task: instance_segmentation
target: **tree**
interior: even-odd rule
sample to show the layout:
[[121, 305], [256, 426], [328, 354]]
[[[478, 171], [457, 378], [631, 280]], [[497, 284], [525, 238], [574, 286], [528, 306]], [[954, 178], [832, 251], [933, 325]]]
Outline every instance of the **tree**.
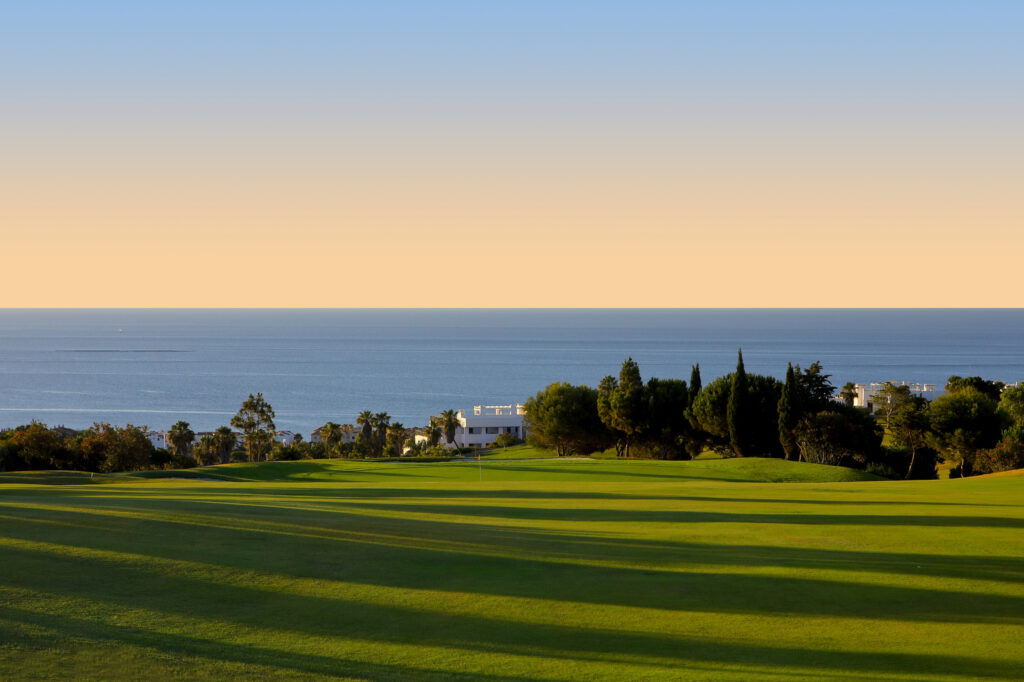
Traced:
[[443, 431], [438, 417], [432, 416], [429, 420], [428, 424], [424, 429], [424, 434], [427, 440], [427, 447], [436, 447], [440, 442]]
[[801, 372], [800, 367], [796, 366], [794, 371], [801, 390], [800, 401], [805, 414], [828, 410], [832, 407], [832, 399], [835, 389], [830, 381], [831, 375], [825, 374], [821, 363], [817, 361]]
[[620, 432], [608, 425], [611, 419], [611, 396], [618, 386], [618, 380], [613, 376], [608, 375], [602, 378], [598, 386], [598, 395], [597, 404], [599, 417], [605, 427], [613, 436], [615, 440], [616, 457], [622, 457], [623, 438]]
[[101, 462], [99, 469], [104, 472], [136, 471], [148, 468], [155, 449], [145, 434], [146, 428], [127, 425], [123, 428], [104, 423], [95, 423], [93, 427], [82, 433], [78, 439], [78, 447], [87, 453], [87, 457]]
[[408, 436], [404, 426], [399, 422], [389, 423], [387, 428], [386, 439], [386, 445], [389, 456], [400, 457], [402, 456], [404, 446]]
[[261, 392], [255, 396], [251, 395], [243, 403], [239, 411], [231, 420], [231, 425], [240, 430], [243, 434], [244, 444], [248, 461], [261, 461], [265, 460], [270, 451], [276, 431], [274, 422], [275, 414], [270, 404], [263, 397]]
[[874, 418], [864, 409], [836, 404], [829, 410], [807, 415], [797, 427], [795, 433], [801, 456], [805, 461], [823, 464], [865, 468], [867, 464], [881, 460], [882, 432]]
[[650, 378], [645, 388], [645, 400], [646, 427], [639, 437], [636, 447], [648, 456], [660, 459], [680, 459], [692, 457], [692, 450], [687, 447], [692, 437], [692, 428], [687, 418], [687, 410], [689, 403], [689, 391], [686, 382], [678, 379], [666, 379]]
[[778, 406], [778, 418], [779, 438], [786, 460], [798, 458], [799, 452], [796, 440], [795, 431], [803, 414], [801, 403], [801, 391], [795, 371], [791, 363], [787, 367], [786, 376]]
[[992, 448], [980, 451], [974, 456], [974, 473], [983, 474], [1024, 468], [1024, 428], [1019, 424], [1007, 429], [1001, 441]]
[[597, 407], [598, 391], [587, 386], [575, 386], [567, 383], [555, 382], [526, 401], [523, 423], [524, 430], [529, 433], [530, 441], [541, 447], [554, 450], [559, 457], [601, 451], [611, 443], [612, 438], [600, 417]]
[[716, 450], [721, 451], [729, 447], [729, 434], [726, 416], [728, 403], [732, 385], [732, 374], [722, 377], [718, 377], [703, 387], [696, 400], [690, 404], [688, 413], [695, 428], [699, 429], [707, 435], [709, 445]]
[[372, 436], [373, 432], [373, 424], [374, 416], [372, 412], [368, 410], [364, 410], [356, 417], [356, 425], [360, 427], [360, 433], [366, 436]]
[[[751, 439], [752, 454], [773, 457], [782, 455], [778, 423], [778, 404], [783, 386], [780, 382], [772, 377], [748, 373], [747, 378], [749, 414], [749, 435]], [[705, 385], [695, 403], [691, 405], [688, 412], [695, 427], [706, 434], [708, 444], [712, 449], [724, 453], [733, 453], [730, 440], [727, 410], [733, 382], [733, 374], [718, 378]]]
[[989, 395], [969, 386], [940, 396], [931, 403], [930, 414], [930, 424], [933, 434], [930, 442], [946, 460], [958, 463], [961, 478], [970, 475], [974, 456], [981, 450], [995, 446], [1001, 435], [1002, 421], [997, 411], [998, 403]]
[[324, 447], [325, 455], [329, 457], [335, 450], [342, 437], [341, 427], [333, 422], [329, 421], [320, 427], [320, 436]]
[[730, 445], [737, 456], [741, 457], [751, 454], [750, 443], [751, 439], [750, 430], [750, 411], [748, 405], [748, 392], [747, 379], [741, 349], [738, 353], [737, 369], [733, 374], [727, 408], [727, 421]]
[[461, 426], [456, 411], [448, 408], [439, 415], [439, 424], [443, 431], [446, 444], [450, 446], [455, 442], [455, 437], [457, 429]]
[[857, 395], [856, 385], [852, 382], [846, 382], [839, 392], [839, 396], [847, 407], [853, 407], [855, 399]]
[[688, 390], [688, 404], [693, 404], [702, 389], [702, 383], [699, 363], [691, 366], [691, 373]]
[[894, 444], [908, 452], [910, 457], [905, 478], [917, 478], [917, 469], [929, 469], [927, 478], [934, 478], [934, 450], [930, 454], [931, 461], [928, 467], [921, 467], [917, 461], [918, 453], [927, 449], [930, 429], [929, 402], [923, 397], [910, 395], [908, 400], [899, 400], [888, 419], [888, 428]]
[[376, 429], [375, 435], [376, 445], [376, 456], [381, 456], [386, 446], [388, 429], [391, 422], [391, 418], [389, 414], [385, 412], [381, 412], [374, 415], [374, 425]]
[[167, 431], [167, 439], [171, 446], [172, 452], [178, 456], [182, 456], [190, 454], [195, 437], [195, 433], [191, 430], [188, 422], [182, 421], [178, 421]]
[[200, 437], [193, 448], [192, 453], [199, 465], [210, 465], [218, 463], [219, 459], [217, 449], [216, 436], [208, 434]]
[[20, 426], [4, 434], [2, 450], [0, 454], [0, 470], [11, 471], [25, 469], [67, 469], [98, 470], [97, 463], [84, 462], [56, 431], [37, 421], [33, 421], [29, 425]]
[[1014, 387], [1004, 389], [1000, 395], [999, 400], [999, 410], [1009, 424], [1024, 424], [1024, 381], [1022, 383]]
[[629, 357], [622, 365], [618, 381], [607, 382], [607, 377], [602, 382], [602, 387], [608, 390], [599, 390], [598, 405], [599, 415], [603, 423], [618, 436], [621, 446], [617, 446], [617, 450], [623, 457], [629, 457], [630, 445], [637, 434], [643, 431], [646, 425], [644, 386], [642, 382], [638, 365]]
[[220, 463], [225, 464], [229, 463], [231, 459], [231, 455], [234, 451], [237, 444], [237, 437], [228, 426], [220, 426], [214, 433], [214, 437], [216, 444], [216, 448]]
[[979, 376], [963, 377], [952, 375], [947, 381], [945, 387], [946, 393], [955, 393], [974, 390], [979, 392], [995, 401], [999, 401], [1002, 392], [1005, 386], [1003, 382], [986, 380]]
[[890, 382], [885, 382], [880, 389], [876, 392], [872, 401], [873, 407], [876, 413], [883, 417], [885, 428], [889, 427], [892, 416], [897, 410], [904, 409], [914, 400], [909, 386], [902, 385], [898, 386]]

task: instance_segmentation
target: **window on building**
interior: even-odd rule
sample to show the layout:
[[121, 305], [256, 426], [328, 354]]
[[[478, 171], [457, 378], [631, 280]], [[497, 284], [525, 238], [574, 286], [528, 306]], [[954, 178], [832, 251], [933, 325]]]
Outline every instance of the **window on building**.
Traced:
[[486, 427], [486, 433], [489, 434], [498, 434], [499, 432], [499, 427]]

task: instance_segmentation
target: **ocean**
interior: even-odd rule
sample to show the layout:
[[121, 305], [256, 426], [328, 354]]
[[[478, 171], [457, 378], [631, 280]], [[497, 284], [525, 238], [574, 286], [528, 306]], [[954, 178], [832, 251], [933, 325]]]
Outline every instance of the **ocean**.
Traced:
[[276, 410], [278, 428], [307, 433], [327, 420], [351, 424], [360, 410], [384, 411], [407, 426], [424, 424], [429, 416], [444, 409], [521, 402], [555, 380], [595, 385], [630, 356], [638, 362], [643, 376], [689, 378], [691, 365], [699, 362], [705, 383], [734, 369], [737, 349], [742, 347], [747, 370], [782, 377], [789, 361], [805, 366], [820, 360], [835, 384], [891, 380], [943, 384], [950, 374], [977, 375], [1009, 382], [1024, 379], [1024, 310], [878, 309], [498, 310], [349, 309], [337, 310], [0, 310], [0, 428], [36, 421], [82, 429], [95, 421], [165, 428], [182, 418], [198, 431], [226, 424], [249, 393], [262, 392]]

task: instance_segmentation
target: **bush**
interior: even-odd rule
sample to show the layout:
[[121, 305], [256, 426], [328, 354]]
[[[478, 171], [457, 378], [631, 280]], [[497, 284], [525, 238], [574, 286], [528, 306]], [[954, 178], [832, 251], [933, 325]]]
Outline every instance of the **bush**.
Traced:
[[494, 446], [504, 448], [509, 447], [523, 443], [523, 440], [510, 433], [503, 433], [498, 436], [494, 443]]
[[171, 468], [170, 463], [172, 459], [172, 455], [168, 450], [161, 448], [155, 449], [150, 458], [150, 461], [153, 468], [162, 469]]
[[1014, 433], [1007, 436], [993, 448], [979, 452], [974, 459], [972, 474], [985, 474], [1024, 468], [1024, 439], [1018, 438]]
[[312, 458], [305, 448], [298, 444], [280, 445], [276, 447], [271, 451], [269, 460], [273, 461], [295, 461]]
[[196, 467], [198, 464], [196, 460], [189, 454], [181, 453], [183, 454], [175, 454], [170, 456], [166, 466], [171, 469], [187, 469]]
[[869, 473], [885, 478], [896, 480], [904, 477], [902, 473], [892, 468], [888, 463], [882, 462], [870, 462], [867, 465], [865, 470]]

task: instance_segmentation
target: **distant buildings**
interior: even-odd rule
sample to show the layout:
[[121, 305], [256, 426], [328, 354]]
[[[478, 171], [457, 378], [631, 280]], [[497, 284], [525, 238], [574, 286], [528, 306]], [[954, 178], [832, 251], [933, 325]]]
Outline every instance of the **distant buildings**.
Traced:
[[908, 386], [912, 394], [919, 395], [932, 400], [939, 392], [935, 384], [921, 383], [914, 383], [902, 381], [886, 382], [856, 383], [855, 388], [854, 406], [868, 408], [869, 411], [874, 412], [877, 396], [888, 382], [896, 386]]
[[275, 433], [274, 441], [285, 446], [290, 446], [296, 442], [296, 434], [289, 430], [282, 430]]
[[[340, 443], [354, 443], [359, 432], [359, 428], [354, 428], [351, 430], [341, 430], [340, 435]], [[322, 427], [318, 427], [313, 429], [310, 435], [310, 443], [322, 443]]]
[[167, 441], [167, 433], [163, 430], [153, 430], [145, 432], [146, 438], [150, 441], [154, 448], [161, 449], [169, 449], [169, 445]]
[[[523, 425], [523, 417], [525, 413], [525, 406], [520, 403], [504, 405], [477, 405], [470, 409], [459, 410], [456, 415], [459, 425], [455, 431], [455, 439], [453, 444], [446, 444], [443, 435], [440, 444], [452, 447], [482, 448], [493, 444], [500, 434], [509, 434], [516, 438], [523, 439], [526, 435]], [[418, 443], [427, 441], [427, 435], [417, 434], [414, 441]]]

